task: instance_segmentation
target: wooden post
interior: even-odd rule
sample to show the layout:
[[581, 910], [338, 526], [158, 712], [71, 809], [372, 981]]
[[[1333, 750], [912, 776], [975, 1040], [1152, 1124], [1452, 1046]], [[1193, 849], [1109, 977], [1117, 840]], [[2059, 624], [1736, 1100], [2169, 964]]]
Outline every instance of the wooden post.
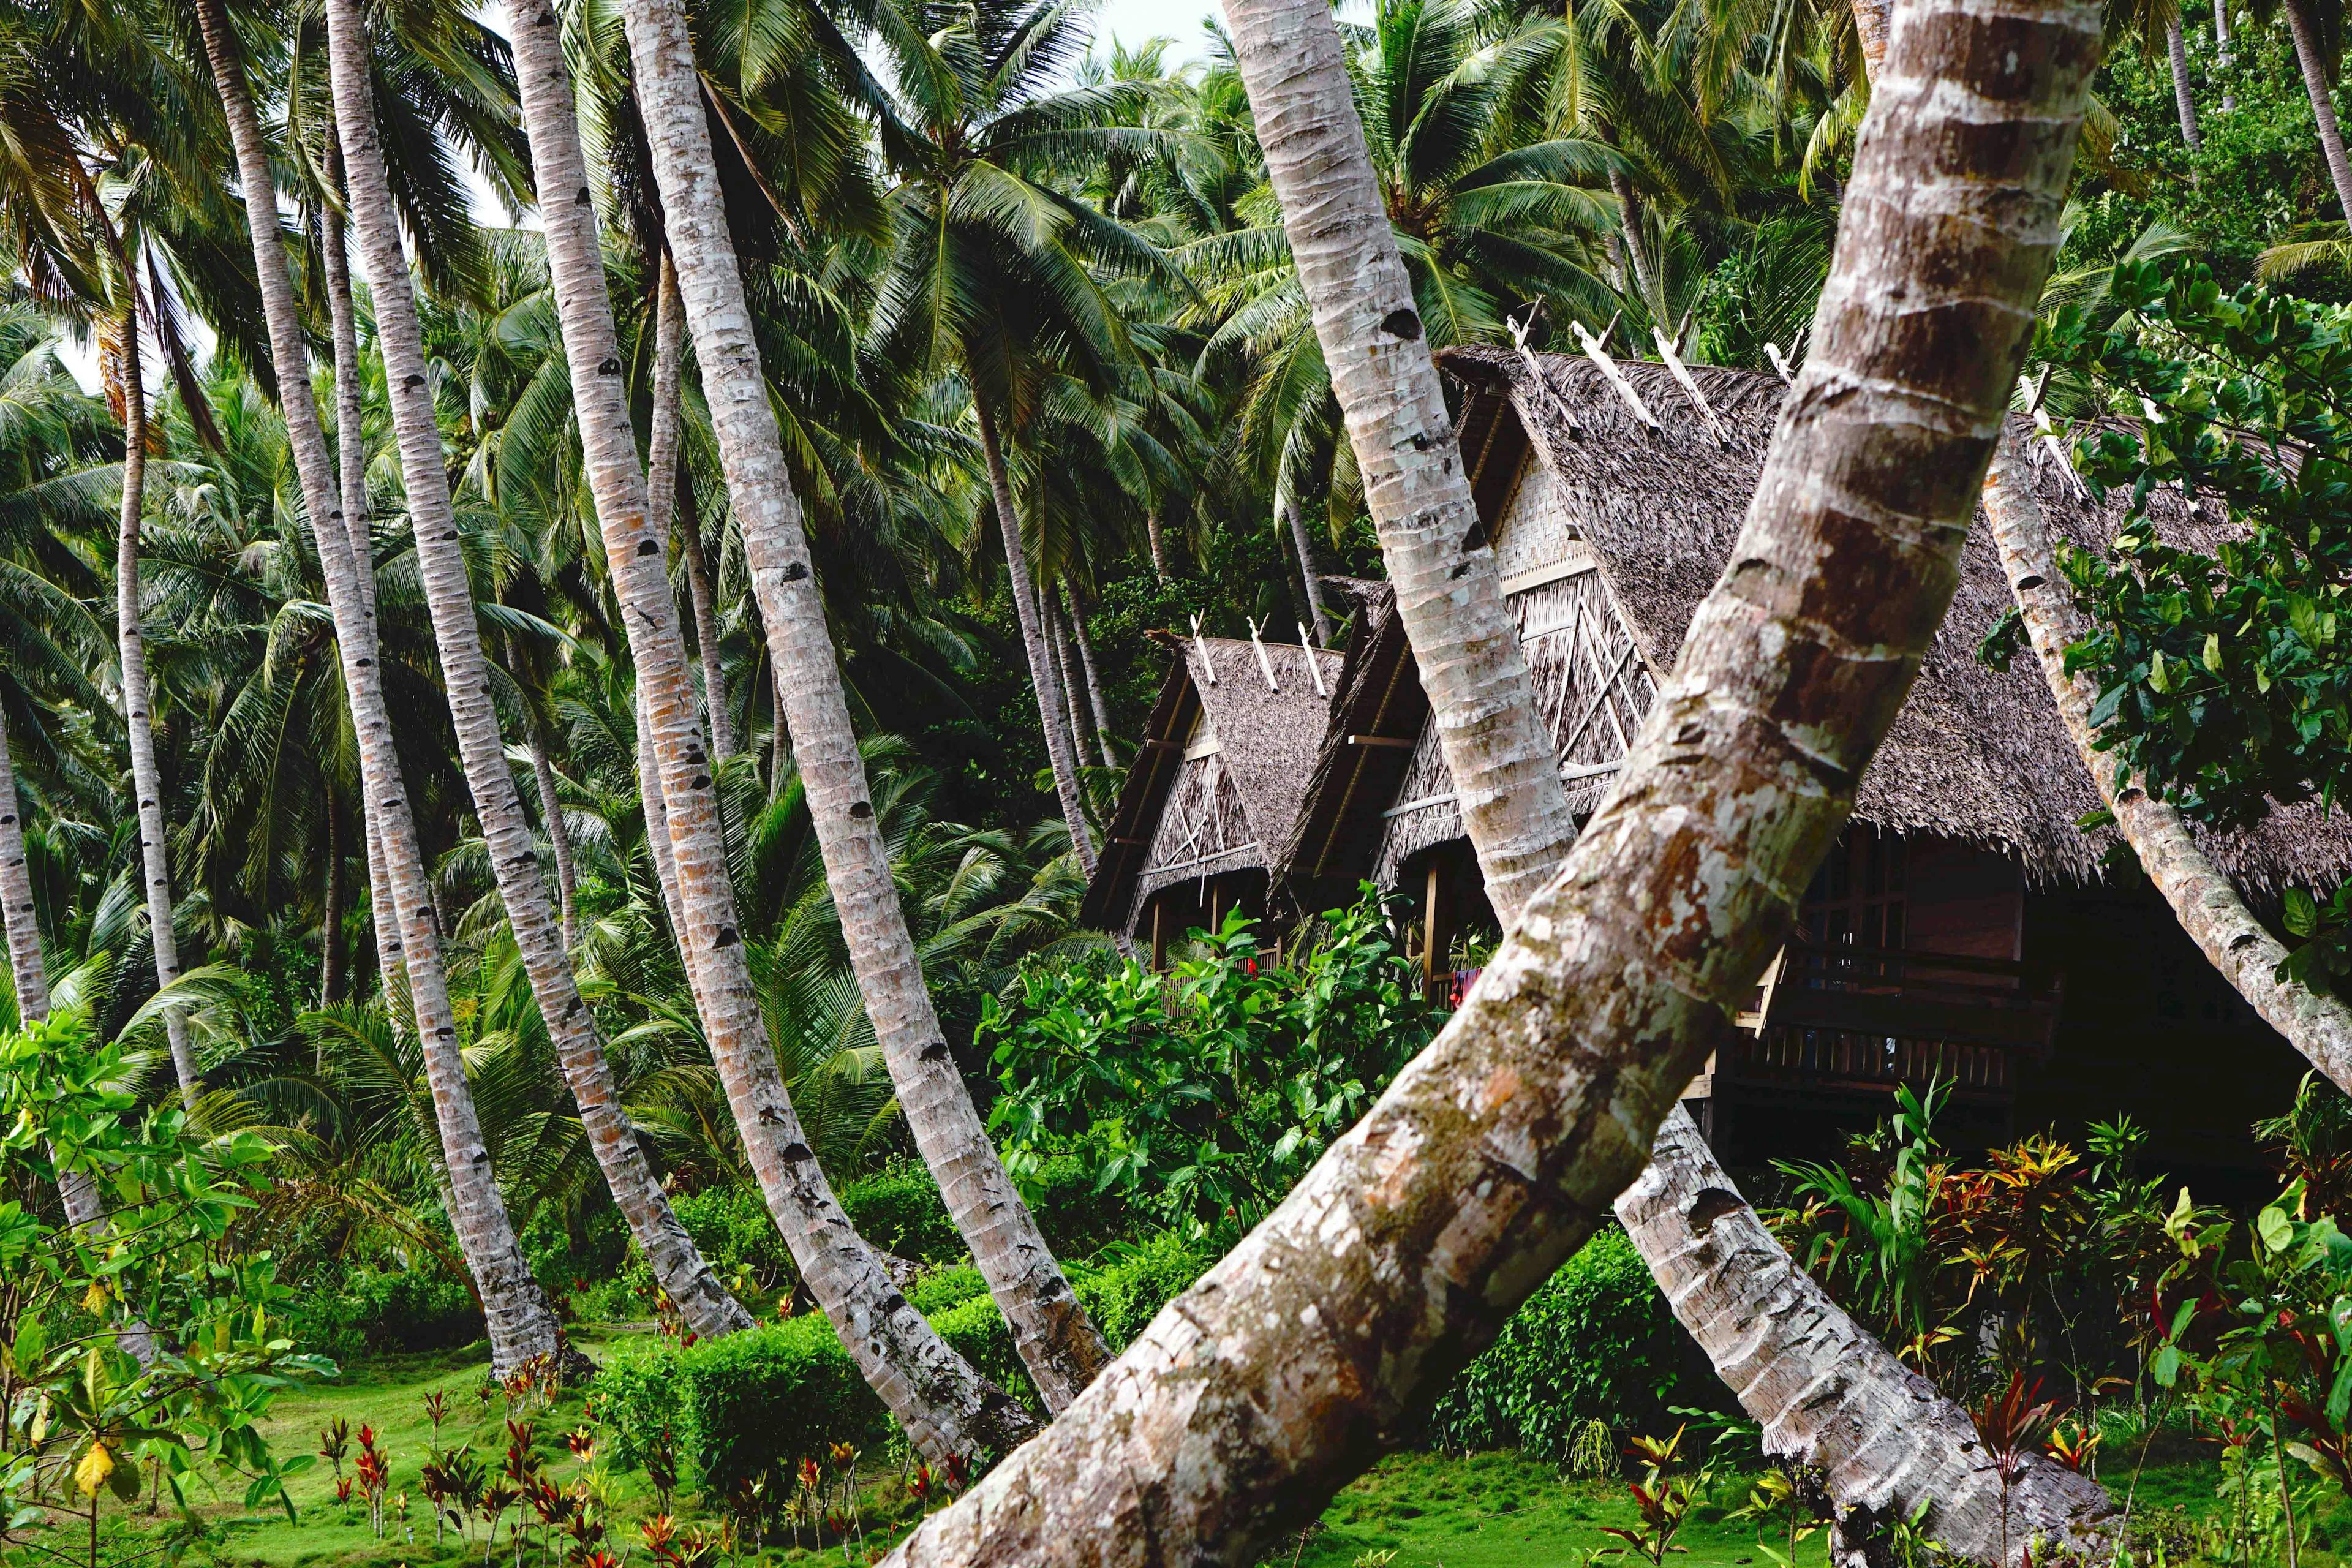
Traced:
[[1153, 897], [1150, 905], [1150, 921], [1151, 966], [1154, 972], [1163, 972], [1166, 967], [1166, 938], [1165, 931], [1166, 893], [1164, 889]]
[[1444, 961], [1444, 948], [1441, 938], [1441, 859], [1433, 856], [1427, 868], [1424, 909], [1424, 954], [1425, 994], [1433, 996]]

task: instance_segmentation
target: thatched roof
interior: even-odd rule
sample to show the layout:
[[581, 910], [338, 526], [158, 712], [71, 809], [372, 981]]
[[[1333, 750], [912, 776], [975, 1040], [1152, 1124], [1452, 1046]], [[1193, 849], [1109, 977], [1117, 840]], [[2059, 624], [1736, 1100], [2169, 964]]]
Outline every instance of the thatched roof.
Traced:
[[[1586, 358], [1541, 355], [1542, 378], [1512, 351], [1454, 350], [1443, 356], [1444, 369], [1467, 391], [1460, 432], [1466, 455], [1504, 460], [1477, 462], [1480, 507], [1491, 525], [1517, 459], [1507, 448], [1524, 442], [1552, 473], [1559, 514], [1589, 542], [1644, 656], [1660, 671], [1672, 668], [1697, 603], [1715, 584], [1746, 515], [1785, 388], [1774, 376], [1705, 366], [1690, 370], [1725, 432], [1719, 439], [1664, 366], [1637, 362], [1620, 366], [1662, 427], [1646, 426]], [[1861, 784], [1855, 815], [1886, 830], [1968, 840], [2019, 861], [2032, 885], [2097, 882], [2110, 836], [2076, 827], [2099, 803], [2030, 653], [1998, 673], [1977, 661], [1977, 645], [2011, 601], [1988, 525], [1979, 521], [1966, 546], [1962, 581], [1910, 697]], [[1365, 616], [1307, 803], [1276, 870], [1302, 903], [1330, 896], [1333, 881], [1364, 874], [1383, 798], [1367, 825], [1345, 731], [1372, 734], [1370, 707], [1404, 649], [1401, 624]], [[2284, 882], [2329, 883], [2352, 874], [2352, 835], [2344, 819], [2305, 805], [2278, 811], [2250, 835], [2204, 835], [2208, 849], [2250, 895], [2273, 894]], [[2035, 490], [2055, 526], [2084, 544], [2104, 544], [2123, 515], [2123, 498], [2095, 503], [2053, 459], [2035, 463]], [[2151, 509], [2168, 532], [2210, 537], [2214, 527], [2173, 496], [2160, 496]], [[1388, 697], [1382, 733], [1417, 732], [1423, 701], [1411, 679], [1412, 701]], [[1402, 755], [1374, 762], [1402, 773]]]
[[[1313, 659], [1327, 690], [1338, 680], [1341, 655], [1272, 642], [1263, 645], [1276, 683], [1270, 689], [1255, 647], [1248, 639], [1190, 638], [1160, 632], [1154, 637], [1176, 655], [1114, 813], [1098, 866], [1080, 910], [1083, 923], [1102, 928], [1125, 927], [1140, 901], [1166, 882], [1229, 870], [1269, 867], [1274, 849], [1286, 842], [1328, 720], [1327, 698], [1317, 688]], [[1196, 727], [1215, 737], [1219, 765], [1231, 784], [1248, 830], [1242, 846], [1210, 864], [1160, 876], [1150, 857], [1160, 814], [1181, 773]]]

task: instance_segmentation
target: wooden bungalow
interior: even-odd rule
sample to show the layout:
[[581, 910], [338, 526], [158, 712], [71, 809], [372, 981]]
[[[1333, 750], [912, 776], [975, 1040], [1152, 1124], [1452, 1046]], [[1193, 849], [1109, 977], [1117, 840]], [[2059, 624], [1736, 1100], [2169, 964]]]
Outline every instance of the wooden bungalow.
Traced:
[[[1959, 1142], [2130, 1112], [2175, 1172], [2248, 1173], [2257, 1161], [2248, 1123], [2284, 1107], [2304, 1064], [2214, 973], [2109, 835], [2076, 826], [2099, 805], [2029, 652], [2003, 673], [1979, 663], [1977, 647], [2011, 600], [1988, 529], [1970, 534], [1962, 584], [1910, 698], [1861, 786], [1854, 822], [1806, 897], [1800, 930], [1759, 987], [1738, 1046], [1719, 1055], [1689, 1092], [1717, 1149], [1738, 1163], [1819, 1148], [1884, 1114], [1892, 1085], [1939, 1077], [1956, 1085], [1944, 1130]], [[1723, 569], [1754, 489], [1784, 388], [1771, 376], [1693, 366], [1689, 386], [1661, 364], [1602, 366], [1590, 359], [1454, 350], [1442, 363], [1462, 395], [1461, 446], [1575, 808], [1590, 812], [1606, 792], [1701, 599]], [[1409, 897], [1432, 985], [1459, 994], [1461, 956], [1494, 930], [1402, 628], [1381, 596], [1360, 613], [1303, 802], [1273, 866], [1276, 901], [1299, 910], [1327, 908], [1368, 877]], [[2210, 835], [2208, 847], [2258, 904], [2291, 881], [2327, 888], [2352, 871], [2352, 837], [2341, 818], [2297, 807], [2247, 835]], [[2035, 483], [2056, 524], [2084, 543], [2111, 537], [2114, 521], [2045, 453]], [[2198, 531], [2202, 521], [2176, 500], [2169, 526]]]
[[1272, 854], [1290, 837], [1295, 813], [1328, 721], [1328, 697], [1341, 662], [1339, 654], [1259, 641], [1157, 634], [1175, 658], [1136, 759], [1130, 768], [1081, 911], [1086, 923], [1150, 941], [1154, 964], [1165, 963], [1169, 943], [1194, 926], [1213, 930], [1231, 910], [1264, 916]]

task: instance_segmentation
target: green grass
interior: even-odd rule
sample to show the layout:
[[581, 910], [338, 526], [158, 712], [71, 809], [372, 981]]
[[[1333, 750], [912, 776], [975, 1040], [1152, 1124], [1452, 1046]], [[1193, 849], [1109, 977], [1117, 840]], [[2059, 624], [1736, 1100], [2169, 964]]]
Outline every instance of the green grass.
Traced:
[[[367, 1422], [391, 1461], [393, 1491], [410, 1498], [405, 1527], [395, 1518], [388, 1540], [374, 1541], [362, 1503], [337, 1504], [333, 1472], [322, 1462], [290, 1483], [299, 1522], [279, 1512], [247, 1513], [233, 1498], [199, 1502], [213, 1538], [188, 1559], [226, 1568], [451, 1568], [482, 1561], [478, 1539], [468, 1552], [454, 1531], [438, 1549], [416, 1477], [436, 1436], [423, 1401], [436, 1390], [449, 1401], [439, 1445], [467, 1442], [495, 1468], [507, 1449], [504, 1400], [478, 1401], [488, 1358], [480, 1345], [460, 1352], [370, 1359], [334, 1380], [281, 1396], [266, 1431], [280, 1457], [316, 1452], [321, 1428], [339, 1416], [356, 1433]], [[1459, 1457], [1421, 1452], [1391, 1456], [1342, 1491], [1303, 1542], [1294, 1536], [1264, 1559], [1273, 1568], [1349, 1568], [1386, 1552], [1391, 1568], [1584, 1568], [1598, 1550], [1619, 1545], [1602, 1530], [1636, 1521], [1622, 1480], [1566, 1479], [1549, 1466], [1508, 1451]], [[1714, 1480], [1677, 1539], [1684, 1568], [1773, 1568], [1758, 1545], [1759, 1524], [1729, 1516], [1747, 1498], [1748, 1478], [1728, 1474]], [[2178, 1507], [2200, 1514], [2213, 1507], [2214, 1464], [2186, 1447], [2145, 1470], [2135, 1506], [2147, 1515]], [[632, 1568], [651, 1563], [636, 1527], [657, 1505], [641, 1472], [611, 1477], [608, 1550]], [[878, 1454], [864, 1461], [878, 1477], [866, 1488], [869, 1550], [877, 1552], [910, 1525], [919, 1511]], [[570, 1392], [532, 1418], [549, 1478], [563, 1485], [583, 1470], [563, 1446], [563, 1434], [583, 1422], [580, 1394]], [[165, 1521], [124, 1509], [109, 1528], [121, 1541], [102, 1556], [119, 1563], [158, 1538]], [[843, 1563], [836, 1545], [821, 1551], [769, 1550], [769, 1563]], [[1818, 1532], [1798, 1548], [1797, 1568], [1826, 1568], [1826, 1535]], [[580, 1347], [599, 1360], [625, 1335], [584, 1330]], [[675, 1508], [681, 1519], [715, 1523], [689, 1486]], [[2107, 1479], [2120, 1496], [2129, 1475], [2113, 1465]], [[2305, 1552], [2310, 1568], [2335, 1563], [2331, 1552]], [[1609, 1568], [1638, 1568], [1639, 1557], [1617, 1557]], [[513, 1562], [502, 1531], [496, 1563]], [[541, 1563], [534, 1537], [523, 1562]], [[2352, 1538], [2352, 1517], [2335, 1533]]]

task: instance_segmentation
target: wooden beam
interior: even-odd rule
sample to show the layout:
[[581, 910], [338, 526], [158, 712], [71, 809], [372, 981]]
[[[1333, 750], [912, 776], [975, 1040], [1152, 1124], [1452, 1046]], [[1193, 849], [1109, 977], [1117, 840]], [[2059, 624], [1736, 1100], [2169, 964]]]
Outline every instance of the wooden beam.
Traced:
[[1416, 744], [1416, 737], [1397, 737], [1359, 734], [1349, 734], [1345, 737], [1345, 743], [1352, 746], [1402, 749], [1409, 750]]

